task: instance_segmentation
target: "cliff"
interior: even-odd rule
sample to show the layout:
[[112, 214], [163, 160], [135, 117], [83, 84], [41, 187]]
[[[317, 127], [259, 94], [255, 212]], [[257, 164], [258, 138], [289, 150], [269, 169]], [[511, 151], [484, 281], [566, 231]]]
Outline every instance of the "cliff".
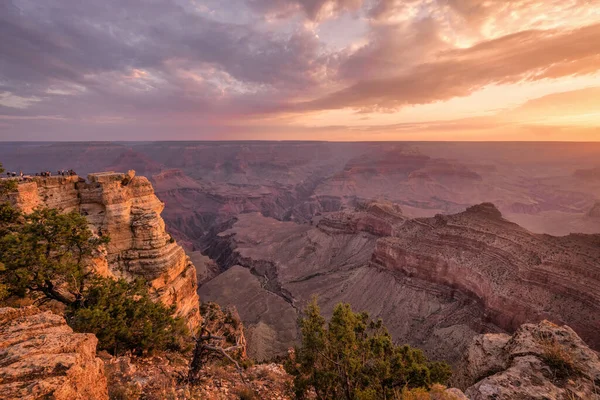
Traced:
[[408, 221], [392, 236], [378, 240], [371, 263], [379, 267], [398, 271], [409, 277], [456, 289], [482, 303], [486, 311], [486, 318], [506, 331], [512, 332], [524, 323], [545, 319], [570, 325], [595, 348], [600, 348], [600, 322], [597, 317], [600, 312], [600, 268], [598, 262], [600, 258], [600, 235], [572, 235], [561, 237], [534, 234], [502, 218], [501, 214], [493, 204], [483, 204], [469, 208], [466, 212], [454, 215]]
[[587, 214], [589, 217], [596, 218], [600, 218], [600, 201], [596, 201], [596, 202], [592, 208], [591, 208]]
[[42, 312], [34, 306], [22, 309], [0, 308], [0, 396], [5, 399], [33, 400], [38, 399], [61, 400], [108, 400], [107, 382], [104, 373], [104, 363], [96, 355], [97, 338], [92, 334], [84, 334], [74, 333], [63, 318], [49, 312]]
[[104, 255], [95, 261], [95, 269], [99, 274], [128, 279], [142, 277], [151, 283], [154, 296], [168, 306], [175, 305], [177, 315], [183, 317], [187, 320], [190, 327], [196, 327], [200, 321], [199, 306], [199, 298], [196, 292], [197, 284], [195, 267], [182, 249], [165, 230], [165, 224], [161, 216], [164, 205], [155, 195], [151, 183], [144, 177], [136, 176], [132, 170], [128, 174], [114, 173], [101, 173], [89, 175], [87, 180], [74, 176], [32, 177], [29, 182], [20, 183], [12, 199], [16, 206], [25, 212], [29, 212], [40, 205], [65, 211], [78, 211], [88, 219], [92, 231], [100, 236], [109, 235], [110, 241]]

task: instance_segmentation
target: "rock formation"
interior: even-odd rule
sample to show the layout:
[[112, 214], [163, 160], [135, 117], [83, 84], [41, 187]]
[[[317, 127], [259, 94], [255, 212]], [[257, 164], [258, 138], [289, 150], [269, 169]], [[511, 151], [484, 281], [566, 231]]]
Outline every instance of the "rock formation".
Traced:
[[455, 215], [407, 221], [394, 235], [379, 240], [373, 255], [372, 263], [377, 266], [400, 271], [403, 275], [455, 289], [476, 299], [484, 305], [487, 319], [503, 329], [512, 332], [523, 323], [548, 319], [558, 323], [567, 323], [583, 336], [595, 348], [600, 348], [600, 321], [598, 317], [600, 310], [600, 291], [598, 283], [600, 279], [600, 235], [572, 235], [561, 237], [533, 234], [515, 224], [506, 221], [493, 204], [482, 204]]
[[40, 205], [65, 211], [78, 211], [87, 218], [93, 231], [100, 236], [107, 235], [111, 238], [104, 256], [96, 261], [96, 269], [100, 274], [127, 279], [142, 277], [151, 282], [155, 297], [168, 306], [174, 305], [178, 316], [184, 317], [192, 328], [197, 326], [200, 320], [199, 309], [199, 300], [196, 292], [197, 284], [195, 267], [182, 249], [166, 231], [164, 222], [160, 215], [164, 207], [163, 203], [155, 196], [152, 185], [145, 177], [135, 176], [135, 171], [130, 171], [126, 174], [116, 173], [101, 173], [89, 175], [87, 181], [76, 176], [33, 177], [30, 182], [20, 183], [13, 199], [16, 205], [25, 212], [29, 212]]
[[411, 219], [404, 216], [398, 207], [387, 203], [375, 202], [363, 205], [357, 210], [331, 213], [315, 218], [312, 225], [276, 221], [255, 213], [239, 215], [234, 225], [216, 237], [208, 252], [224, 272], [202, 286], [199, 292], [203, 299], [235, 305], [248, 329], [249, 355], [260, 358], [283, 352], [298, 336], [293, 322], [298, 310], [316, 293], [326, 315], [337, 302], [348, 302], [357, 310], [364, 310], [383, 319], [395, 339], [424, 349], [430, 357], [457, 362], [473, 336], [487, 332], [512, 332], [522, 324], [546, 319], [571, 326], [595, 348], [600, 348], [600, 288], [600, 235], [573, 235], [562, 237], [534, 234], [505, 219], [493, 204], [481, 204], [456, 215]]
[[462, 388], [468, 387], [465, 392], [470, 400], [549, 399], [600, 399], [600, 360], [598, 354], [590, 349], [569, 326], [558, 326], [547, 321], [537, 324], [524, 324], [511, 336], [503, 334], [495, 335], [482, 335], [475, 338], [469, 348], [458, 370], [457, 383]]
[[84, 334], [74, 333], [63, 318], [50, 312], [42, 312], [33, 306], [21, 309], [0, 308], [0, 397], [9, 400], [15, 399], [28, 400], [46, 399], [61, 400], [108, 400], [107, 382], [104, 373], [104, 363], [96, 355], [97, 338], [92, 334]]

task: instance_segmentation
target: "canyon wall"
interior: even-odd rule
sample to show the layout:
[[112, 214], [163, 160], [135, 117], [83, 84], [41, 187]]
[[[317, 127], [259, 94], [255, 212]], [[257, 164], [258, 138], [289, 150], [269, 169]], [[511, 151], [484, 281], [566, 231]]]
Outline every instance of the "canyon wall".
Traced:
[[[355, 310], [367, 311], [375, 317], [383, 319], [395, 339], [424, 349], [429, 356], [456, 362], [473, 337], [481, 333], [512, 332], [524, 323], [546, 320], [569, 325], [594, 348], [600, 348], [600, 235], [571, 235], [563, 237], [535, 234], [505, 219], [494, 205], [485, 203], [454, 215], [412, 219], [405, 217], [397, 205], [384, 202], [360, 204], [357, 209], [324, 214], [305, 224], [276, 221], [256, 213], [239, 215], [231, 227], [214, 238], [208, 254], [217, 262], [222, 273], [200, 287], [200, 294], [204, 299], [237, 306], [244, 323], [263, 334], [249, 335], [249, 353], [256, 356], [279, 354], [297, 338], [297, 330], [289, 322], [314, 294], [318, 295], [320, 304], [327, 315], [338, 301], [350, 303]], [[229, 289], [233, 281], [237, 290]], [[268, 343], [270, 352], [263, 354]]]
[[371, 262], [376, 266], [401, 272], [404, 275], [457, 290], [480, 301], [485, 307], [487, 319], [507, 331], [513, 331], [523, 323], [545, 319], [570, 325], [594, 348], [600, 348], [600, 288], [600, 235], [572, 235], [561, 237], [533, 234], [515, 224], [505, 220], [493, 204], [481, 204], [459, 214], [407, 221], [391, 236], [378, 240]]
[[94, 233], [100, 236], [108, 235], [110, 240], [103, 255], [95, 260], [95, 269], [99, 274], [131, 280], [137, 277], [143, 277], [151, 284], [153, 295], [167, 306], [175, 306], [177, 316], [183, 317], [191, 328], [196, 327], [200, 321], [196, 271], [194, 266], [183, 250], [165, 230], [165, 224], [161, 216], [164, 205], [155, 195], [152, 185], [145, 177], [136, 176], [131, 170], [128, 174], [114, 173], [101, 173], [89, 175], [87, 180], [74, 176], [32, 177], [29, 182], [21, 182], [18, 186], [18, 192], [14, 194], [12, 200], [23, 212], [30, 212], [35, 208], [41, 206], [60, 209], [65, 212], [76, 211], [86, 216]]

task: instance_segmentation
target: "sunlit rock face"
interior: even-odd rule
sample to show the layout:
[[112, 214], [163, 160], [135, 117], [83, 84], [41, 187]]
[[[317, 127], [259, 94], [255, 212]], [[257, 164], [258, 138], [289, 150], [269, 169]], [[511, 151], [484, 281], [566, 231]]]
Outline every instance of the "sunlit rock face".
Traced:
[[35, 307], [20, 308], [0, 308], [0, 373], [0, 397], [9, 400], [28, 400], [41, 399], [64, 400], [108, 400], [107, 382], [104, 372], [104, 364], [96, 355], [97, 338], [92, 334], [74, 333], [62, 317], [49, 312], [42, 312]]
[[31, 212], [35, 207], [44, 206], [59, 209], [66, 212], [78, 211], [88, 219], [92, 231], [100, 236], [109, 236], [110, 240], [104, 255], [95, 260], [95, 268], [101, 275], [123, 278], [130, 280], [141, 276], [151, 283], [153, 295], [167, 306], [175, 306], [177, 315], [185, 318], [191, 327], [197, 326], [200, 320], [199, 309], [199, 300], [196, 292], [197, 284], [195, 267], [186, 255], [184, 251], [166, 231], [164, 222], [160, 215], [164, 207], [163, 203], [155, 196], [152, 185], [145, 177], [135, 176], [135, 172], [131, 171], [127, 174], [115, 173], [102, 173], [89, 175], [87, 180], [75, 176], [39, 177], [33, 177], [31, 182], [19, 184], [18, 192], [14, 198], [15, 204], [25, 212]]

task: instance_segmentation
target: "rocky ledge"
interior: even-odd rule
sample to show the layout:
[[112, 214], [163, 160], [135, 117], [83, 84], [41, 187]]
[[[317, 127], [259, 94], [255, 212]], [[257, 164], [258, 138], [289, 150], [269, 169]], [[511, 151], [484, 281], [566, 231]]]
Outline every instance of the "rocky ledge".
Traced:
[[455, 383], [463, 388], [469, 386], [464, 393], [472, 400], [547, 399], [600, 399], [600, 360], [597, 353], [590, 349], [569, 326], [559, 326], [547, 321], [536, 324], [524, 324], [511, 336], [503, 334], [491, 334], [478, 336], [474, 339], [463, 360]]
[[398, 205], [388, 202], [373, 201], [358, 205], [357, 210], [343, 210], [326, 214], [318, 223], [318, 228], [325, 232], [333, 234], [339, 233], [352, 234], [359, 232], [366, 232], [378, 236], [391, 236], [407, 219]]
[[107, 382], [104, 373], [104, 363], [96, 355], [97, 338], [92, 334], [84, 334], [74, 333], [63, 318], [50, 312], [42, 312], [34, 306], [22, 309], [0, 308], [0, 396], [5, 399], [32, 400], [36, 399], [73, 400], [108, 400]]
[[78, 211], [88, 219], [92, 231], [100, 236], [107, 235], [111, 238], [105, 255], [96, 260], [95, 268], [98, 273], [107, 276], [129, 279], [143, 277], [150, 282], [154, 290], [154, 296], [168, 306], [174, 305], [178, 316], [184, 317], [192, 328], [197, 326], [200, 321], [199, 306], [199, 299], [196, 293], [197, 284], [195, 267], [182, 249], [167, 232], [161, 215], [164, 205], [156, 196], [150, 182], [145, 177], [135, 176], [134, 170], [127, 173], [104, 173], [90, 174], [87, 180], [76, 176], [32, 177], [18, 185], [18, 191], [12, 195], [12, 200], [23, 212], [31, 212], [35, 207], [43, 206], [59, 209], [66, 212]]

